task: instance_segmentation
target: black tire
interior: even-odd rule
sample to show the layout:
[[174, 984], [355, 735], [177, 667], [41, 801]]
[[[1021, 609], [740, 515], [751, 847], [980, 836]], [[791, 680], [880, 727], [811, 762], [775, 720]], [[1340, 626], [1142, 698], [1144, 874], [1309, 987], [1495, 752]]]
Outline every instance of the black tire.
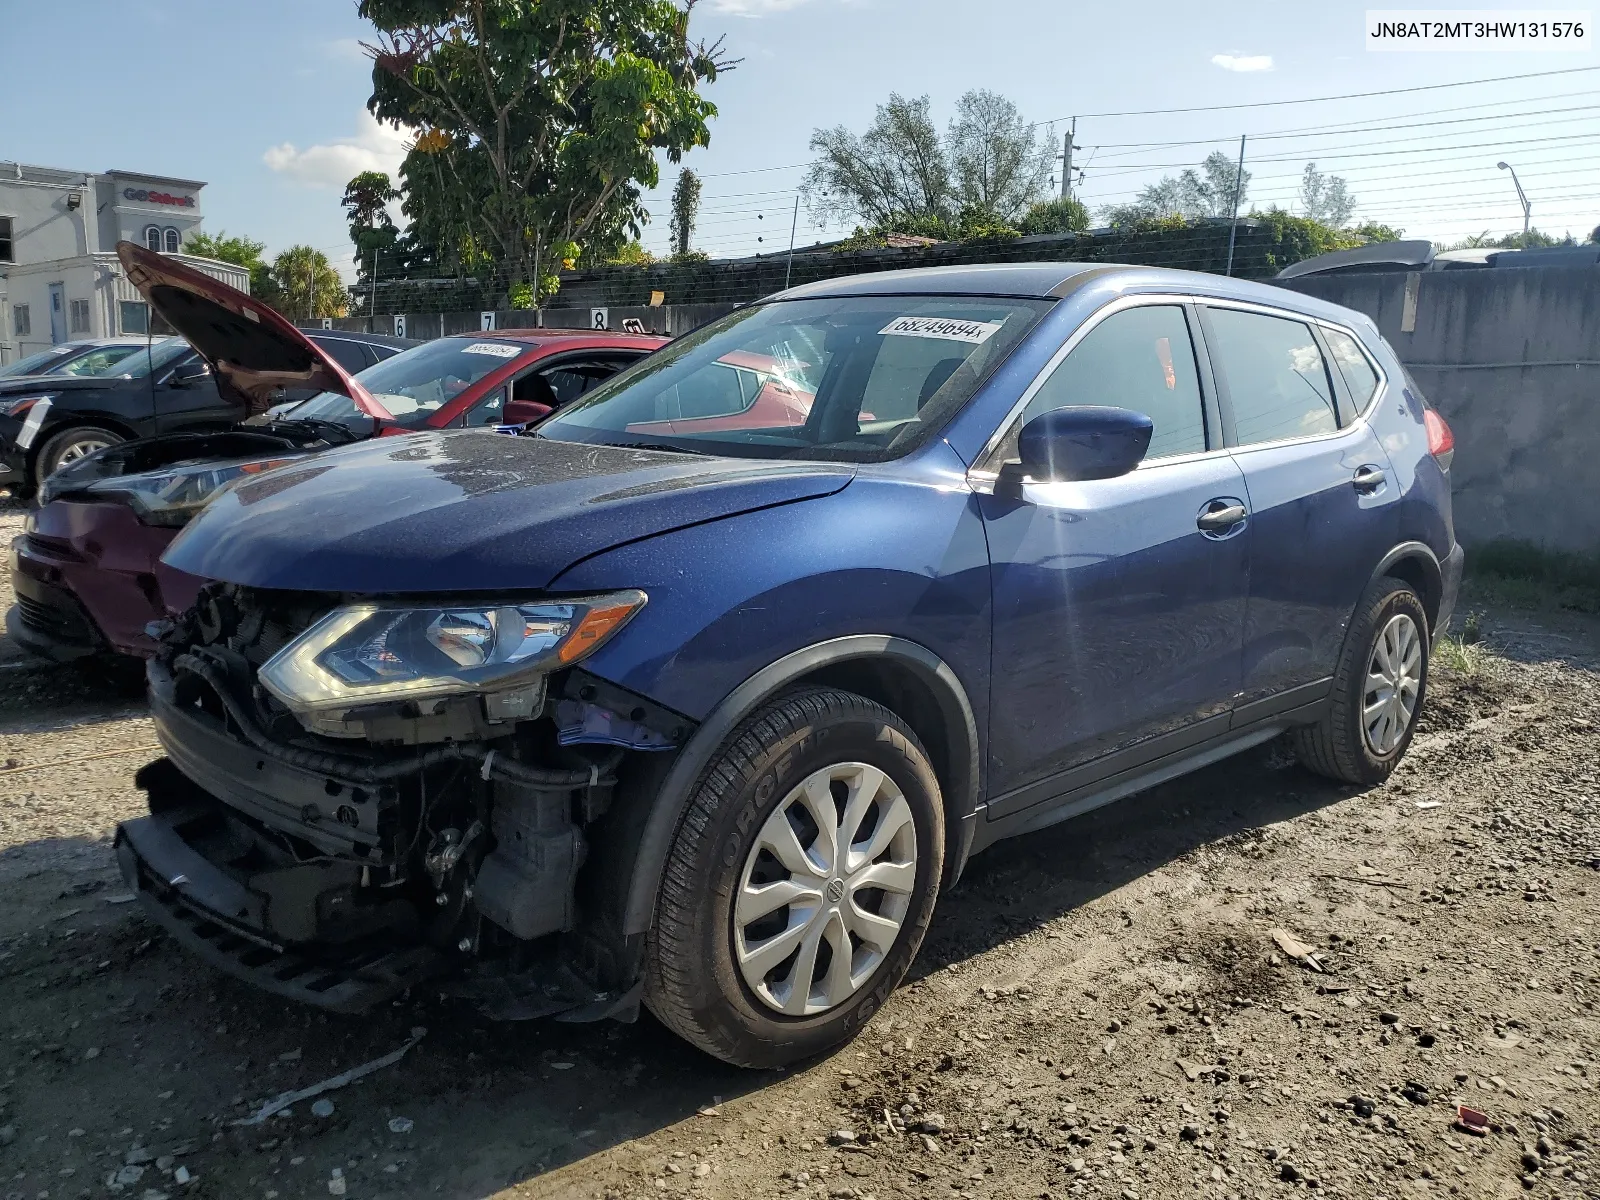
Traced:
[[90, 450], [117, 444], [124, 440], [120, 435], [100, 427], [81, 425], [66, 428], [52, 435], [41, 448], [35, 460], [35, 489], [65, 462], [73, 459]]
[[[914, 732], [890, 710], [858, 695], [833, 689], [808, 689], [779, 696], [736, 728], [705, 772], [676, 835], [664, 873], [647, 950], [644, 1002], [667, 1027], [709, 1054], [731, 1064], [755, 1068], [779, 1067], [829, 1051], [853, 1037], [875, 1014], [912, 963], [933, 912], [943, 868], [945, 829], [943, 804], [936, 776]], [[785, 1015], [755, 993], [736, 962], [734, 904], [765, 824], [815, 772], [852, 762], [882, 770], [910, 807], [916, 852], [915, 877], [897, 935], [850, 998], [814, 1015]], [[819, 952], [816, 979], [827, 974]]]
[[[1426, 612], [1419, 596], [1405, 580], [1384, 576], [1371, 587], [1357, 610], [1336, 668], [1328, 710], [1319, 722], [1293, 731], [1298, 760], [1310, 771], [1350, 784], [1369, 786], [1386, 780], [1407, 750], [1417, 724], [1416, 716], [1425, 702], [1431, 641]], [[1371, 743], [1363, 722], [1369, 668], [1384, 630], [1398, 617], [1408, 617], [1420, 638], [1419, 680], [1410, 718], [1392, 746], [1382, 752]]]

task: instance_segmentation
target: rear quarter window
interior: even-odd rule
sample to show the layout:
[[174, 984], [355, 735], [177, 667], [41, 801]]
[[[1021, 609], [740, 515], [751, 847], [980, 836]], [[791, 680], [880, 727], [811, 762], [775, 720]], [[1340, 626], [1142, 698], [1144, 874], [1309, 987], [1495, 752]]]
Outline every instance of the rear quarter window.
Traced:
[[1324, 328], [1323, 332], [1335, 365], [1345, 384], [1355, 415], [1361, 415], [1368, 409], [1377, 392], [1380, 380], [1377, 370], [1354, 337], [1339, 330]]

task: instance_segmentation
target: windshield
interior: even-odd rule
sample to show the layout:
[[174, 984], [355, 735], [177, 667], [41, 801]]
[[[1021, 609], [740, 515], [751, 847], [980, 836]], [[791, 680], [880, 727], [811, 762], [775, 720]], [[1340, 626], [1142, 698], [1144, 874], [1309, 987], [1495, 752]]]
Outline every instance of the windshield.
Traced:
[[180, 337], [172, 337], [156, 342], [151, 347], [135, 347], [136, 352], [100, 373], [101, 378], [144, 378], [153, 373], [158, 373], [192, 352], [188, 342]]
[[39, 373], [67, 356], [77, 352], [76, 348], [69, 346], [56, 346], [22, 358], [0, 370], [0, 376], [20, 376]]
[[898, 457], [927, 440], [955, 413], [1054, 301], [964, 296], [873, 296], [775, 302], [742, 310], [663, 348], [540, 425], [537, 435], [558, 440], [680, 448], [741, 457], [789, 457], [867, 461]]
[[113, 375], [119, 373], [115, 368], [125, 359], [136, 353], [144, 353], [145, 346], [135, 344], [114, 345], [97, 348], [74, 359], [63, 366], [60, 373], [75, 376]]
[[[428, 417], [478, 381], [532, 349], [527, 343], [455, 336], [438, 339], [404, 351], [355, 375], [404, 428], [420, 428]], [[324, 392], [289, 410], [289, 419], [311, 418], [337, 422], [353, 428], [370, 426], [370, 419], [359, 410], [352, 399], [340, 393]]]

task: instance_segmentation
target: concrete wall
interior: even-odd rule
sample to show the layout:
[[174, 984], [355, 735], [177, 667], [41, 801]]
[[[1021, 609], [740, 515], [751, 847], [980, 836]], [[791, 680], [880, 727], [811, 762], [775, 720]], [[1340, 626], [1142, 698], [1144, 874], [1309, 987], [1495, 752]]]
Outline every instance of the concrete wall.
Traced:
[[1524, 539], [1556, 550], [1600, 551], [1600, 269], [1496, 269], [1311, 277], [1285, 281], [1284, 286], [1359, 310], [1370, 316], [1455, 433], [1457, 452], [1452, 473], [1457, 534], [1465, 546], [1498, 538]]

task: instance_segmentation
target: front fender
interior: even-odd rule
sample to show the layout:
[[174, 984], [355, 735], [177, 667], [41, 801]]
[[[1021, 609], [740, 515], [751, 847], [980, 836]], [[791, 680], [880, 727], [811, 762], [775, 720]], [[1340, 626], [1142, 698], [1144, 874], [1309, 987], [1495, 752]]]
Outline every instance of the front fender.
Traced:
[[815, 681], [871, 692], [910, 688], [930, 752], [938, 756], [954, 842], [948, 859], [958, 871], [970, 841], [971, 819], [982, 793], [980, 732], [987, 719], [990, 610], [987, 545], [971, 492], [949, 480], [908, 482], [904, 478], [862, 477], [837, 494], [684, 529], [606, 552], [565, 572], [554, 584], [562, 592], [600, 592], [627, 587], [644, 589], [650, 601], [623, 631], [583, 663], [587, 671], [701, 723], [653, 793], [633, 846], [610, 846], [613, 879], [627, 890], [623, 931], [631, 937], [649, 929], [661, 870], [685, 808], [705, 767], [738, 723], [763, 702], [792, 683]]

